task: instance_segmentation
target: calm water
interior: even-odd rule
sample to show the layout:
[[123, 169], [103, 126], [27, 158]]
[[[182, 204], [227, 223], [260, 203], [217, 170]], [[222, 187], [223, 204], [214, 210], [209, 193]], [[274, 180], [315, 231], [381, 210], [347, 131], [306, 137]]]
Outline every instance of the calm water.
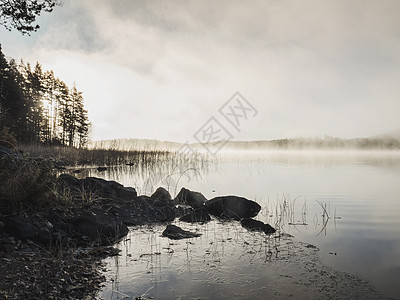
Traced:
[[[166, 162], [150, 166], [131, 167], [127, 166], [111, 169], [104, 173], [88, 171], [93, 176], [100, 176], [118, 181], [127, 186], [135, 186], [141, 194], [150, 194], [158, 186], [168, 187], [173, 197], [183, 185], [191, 190], [200, 191], [208, 198], [229, 194], [243, 196], [256, 201], [264, 208], [257, 218], [279, 227], [285, 232], [292, 234], [298, 239], [315, 245], [320, 249], [319, 253], [324, 263], [338, 270], [348, 272], [368, 281], [379, 290], [390, 296], [400, 297], [400, 229], [400, 153], [272, 152], [268, 153], [240, 153], [227, 155], [219, 159], [190, 166], [179, 166]], [[226, 281], [227, 274], [238, 273], [239, 269], [227, 260], [224, 265], [221, 253], [236, 258], [246, 256], [251, 257], [251, 252], [245, 247], [237, 248], [238, 240], [242, 230], [231, 224], [227, 226], [212, 222], [207, 225], [187, 225], [189, 229], [201, 231], [205, 237], [194, 245], [181, 241], [175, 244], [159, 236], [164, 226], [148, 228], [133, 228], [128, 242], [121, 243], [120, 247], [125, 251], [125, 261], [129, 256], [130, 262], [117, 263], [109, 259], [109, 265], [115, 277], [114, 292], [113, 297], [127, 295], [134, 296], [147, 295], [160, 296], [159, 292], [171, 294], [188, 284], [181, 278], [191, 278], [193, 295], [197, 296], [194, 281], [199, 283], [198, 288], [203, 287], [215, 264], [219, 264], [218, 280]], [[261, 240], [255, 235], [243, 236], [248, 244], [261, 245], [256, 252], [262, 253], [260, 261], [279, 257], [273, 254], [275, 240]], [[170, 268], [182, 271], [172, 290], [167, 286], [177, 274], [161, 272]], [[175, 261], [172, 251], [188, 255], [184, 266]], [[190, 270], [191, 259], [197, 272], [193, 280]], [[255, 290], [260, 287], [256, 278], [249, 281]], [[102, 295], [108, 300], [111, 296], [109, 286]], [[247, 274], [239, 274], [240, 282], [246, 281]], [[218, 234], [220, 243], [209, 243]], [[210, 282], [206, 288], [215, 292]], [[204, 263], [204, 270], [199, 266], [199, 262]], [[171, 256], [162, 255], [171, 251]], [[160, 268], [157, 273], [151, 268]], [[249, 265], [244, 259], [241, 264]], [[257, 264], [251, 266], [255, 271]], [[155, 273], [159, 278], [154, 280]]]

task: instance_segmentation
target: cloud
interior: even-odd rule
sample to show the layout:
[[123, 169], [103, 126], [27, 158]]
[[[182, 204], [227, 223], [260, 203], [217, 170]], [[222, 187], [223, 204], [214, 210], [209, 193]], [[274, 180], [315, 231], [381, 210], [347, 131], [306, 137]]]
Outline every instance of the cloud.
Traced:
[[395, 79], [400, 77], [400, 21], [397, 15], [400, 5], [399, 1], [319, 1], [315, 0], [295, 1], [218, 1], [204, 0], [108, 1], [104, 0], [80, 1], [65, 0], [64, 7], [48, 15], [42, 31], [36, 36], [35, 57], [55, 70], [60, 77], [74, 78], [83, 92], [95, 127], [94, 138], [130, 137], [134, 136], [187, 141], [210, 116], [217, 114], [220, 106], [238, 89], [261, 113], [239, 133], [235, 133], [236, 139], [264, 139], [303, 135], [320, 135], [327, 134], [347, 137], [372, 135], [400, 127], [395, 111], [399, 108], [397, 97], [399, 90]]

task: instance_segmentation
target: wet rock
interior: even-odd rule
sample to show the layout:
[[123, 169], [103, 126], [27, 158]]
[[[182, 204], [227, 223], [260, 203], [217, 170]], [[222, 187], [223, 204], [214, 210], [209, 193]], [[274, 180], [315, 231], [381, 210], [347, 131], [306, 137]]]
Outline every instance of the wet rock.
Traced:
[[151, 198], [164, 201], [169, 201], [171, 200], [171, 196], [169, 192], [164, 188], [163, 187], [159, 187], [151, 196]]
[[33, 225], [29, 219], [22, 216], [14, 216], [7, 219], [3, 230], [12, 236], [13, 236], [17, 239], [21, 239], [23, 241], [30, 239], [32, 240], [35, 239], [39, 231], [37, 227]]
[[106, 180], [100, 178], [94, 177], [86, 177], [86, 178], [82, 180], [82, 186], [86, 193], [90, 193], [93, 197], [97, 197], [110, 198], [116, 197], [116, 194], [112, 186], [123, 186], [119, 184], [114, 184], [110, 183]]
[[204, 207], [204, 203], [208, 200], [201, 193], [197, 192], [191, 191], [185, 188], [182, 188], [174, 200], [175, 204], [183, 204], [188, 205], [196, 209]]
[[169, 224], [166, 228], [162, 234], [165, 237], [176, 240], [188, 238], [192, 238], [201, 236], [201, 234], [196, 233], [184, 230], [178, 226]]
[[142, 208], [140, 208], [140, 206], [133, 204], [135, 203], [130, 203], [121, 206], [117, 206], [110, 208], [109, 213], [114, 216], [115, 220], [117, 220], [123, 223], [127, 226], [129, 226], [142, 225], [147, 223], [147, 219], [142, 213]]
[[204, 223], [211, 221], [211, 218], [208, 213], [206, 209], [197, 209], [183, 216], [178, 220], [191, 223], [197, 223], [195, 222]]
[[175, 207], [172, 201], [168, 202], [151, 198], [146, 196], [140, 196], [136, 198], [132, 201], [139, 206], [142, 211], [142, 215], [150, 222], [165, 222], [174, 221], [176, 214]]
[[72, 230], [77, 233], [86, 238], [92, 242], [99, 242], [102, 244], [110, 244], [117, 241], [128, 233], [128, 229], [124, 223], [114, 221], [113, 218], [100, 211], [92, 212], [85, 212], [80, 213], [82, 214], [76, 217], [71, 220]]
[[229, 219], [240, 220], [243, 218], [248, 218], [255, 217], [261, 209], [261, 206], [255, 202], [242, 197], [234, 196], [222, 196], [220, 197], [216, 197], [206, 202], [205, 205], [206, 208], [210, 214], [220, 218]]
[[240, 221], [242, 226], [247, 229], [251, 231], [258, 231], [263, 232], [267, 234], [271, 234], [276, 232], [276, 229], [271, 226], [260, 221], [249, 218], [245, 218]]
[[89, 177], [80, 180], [73, 176], [66, 174], [61, 174], [58, 179], [59, 187], [59, 192], [63, 195], [70, 193], [70, 197], [78, 199], [78, 198], [82, 199], [82, 195], [85, 195], [85, 197], [98, 198], [118, 198], [124, 200], [131, 200], [137, 197], [137, 193], [135, 189], [131, 187], [125, 187], [121, 184], [117, 182], [113, 181], [108, 181], [101, 178], [93, 177]]
[[135, 189], [131, 187], [125, 187], [121, 185], [120, 186], [116, 185], [111, 185], [112, 188], [115, 192], [115, 196], [118, 198], [125, 200], [131, 200], [137, 197], [137, 193]]

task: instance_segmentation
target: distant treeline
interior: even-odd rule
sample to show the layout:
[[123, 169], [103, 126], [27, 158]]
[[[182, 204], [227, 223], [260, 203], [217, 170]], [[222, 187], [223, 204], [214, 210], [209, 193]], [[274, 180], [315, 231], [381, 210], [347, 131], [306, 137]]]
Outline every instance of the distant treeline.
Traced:
[[[284, 150], [319, 149], [340, 149], [381, 150], [400, 150], [400, 134], [392, 136], [381, 136], [366, 138], [343, 139], [341, 138], [328, 136], [320, 137], [303, 137], [287, 139], [266, 140], [254, 141], [228, 141], [221, 149], [221, 151], [228, 150]], [[89, 147], [101, 149], [126, 150], [138, 149], [143, 150], [163, 150], [176, 151], [183, 148], [184, 144], [176, 142], [140, 139], [116, 139], [110, 140], [95, 141], [91, 142]], [[199, 143], [188, 144], [194, 150], [204, 150], [205, 148]], [[221, 145], [217, 143], [210, 143], [211, 147], [219, 148]], [[208, 148], [208, 144], [204, 145]]]
[[26, 144], [33, 144], [38, 143], [56, 145], [64, 145], [82, 147], [88, 142], [90, 125], [87, 112], [84, 108], [84, 100], [81, 92], [74, 85], [71, 89], [61, 80], [54, 75], [53, 71], [43, 71], [42, 66], [37, 62], [33, 69], [30, 64], [21, 61], [18, 65], [14, 59], [7, 61], [1, 50], [0, 44], [0, 139], [6, 136], [13, 137], [19, 142]]
[[303, 138], [281, 139], [265, 141], [231, 141], [226, 144], [226, 148], [233, 149], [249, 149], [260, 150], [268, 148], [271, 149], [353, 149], [378, 150], [382, 149], [391, 150], [400, 149], [400, 138], [388, 136], [361, 138], [345, 139], [334, 137], [326, 136], [321, 138], [317, 137], [315, 138]]

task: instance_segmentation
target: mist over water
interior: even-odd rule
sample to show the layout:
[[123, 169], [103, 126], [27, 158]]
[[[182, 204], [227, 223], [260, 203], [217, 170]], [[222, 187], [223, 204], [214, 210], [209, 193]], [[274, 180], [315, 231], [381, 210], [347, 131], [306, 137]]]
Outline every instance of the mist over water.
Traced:
[[[315, 245], [320, 249], [319, 254], [325, 264], [357, 276], [368, 281], [379, 290], [392, 297], [400, 296], [400, 288], [397, 283], [400, 273], [400, 188], [400, 152], [392, 151], [300, 151], [240, 152], [236, 151], [219, 155], [217, 159], [192, 161], [192, 165], [178, 166], [165, 162], [138, 170], [129, 166], [111, 168], [104, 174], [98, 174], [94, 169], [85, 175], [99, 176], [118, 181], [127, 186], [135, 186], [140, 193], [150, 195], [159, 185], [167, 188], [173, 197], [183, 187], [202, 192], [208, 199], [221, 195], [238, 195], [257, 201], [263, 208], [257, 218], [280, 228], [284, 232], [294, 235], [296, 239]], [[279, 214], [282, 210], [286, 211], [285, 217]]]

